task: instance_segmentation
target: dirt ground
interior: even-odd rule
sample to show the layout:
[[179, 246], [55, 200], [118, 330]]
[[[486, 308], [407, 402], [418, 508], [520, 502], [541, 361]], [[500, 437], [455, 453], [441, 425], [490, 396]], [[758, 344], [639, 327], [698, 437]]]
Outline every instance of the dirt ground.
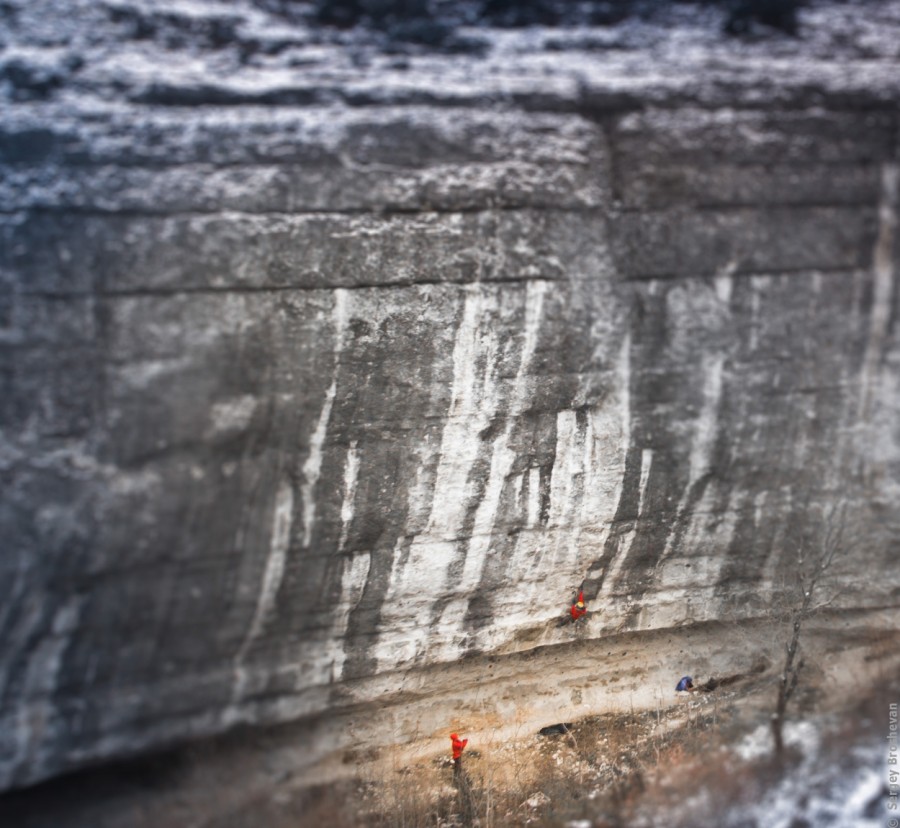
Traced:
[[[647, 780], [679, 761], [765, 722], [774, 704], [784, 629], [772, 621], [729, 625], [719, 623], [593, 638], [589, 627], [573, 630], [570, 642], [520, 652], [488, 655], [407, 675], [397, 691], [344, 707], [325, 719], [262, 730], [248, 730], [144, 759], [79, 773], [0, 797], [0, 824], [29, 828], [160, 828], [216, 828], [378, 825], [454, 825], [465, 819], [448, 757], [449, 733], [455, 730], [470, 739], [464, 761], [476, 806], [492, 816], [481, 825], [562, 825], [590, 811], [593, 826], [606, 807], [611, 826], [646, 793]], [[833, 714], [853, 719], [855, 707], [877, 688], [897, 688], [900, 671], [900, 623], [896, 609], [818, 615], [803, 636], [806, 662], [789, 717]], [[674, 685], [686, 673], [717, 686], [711, 693], [675, 694]], [[543, 737], [541, 728], [569, 722], [565, 732]]]

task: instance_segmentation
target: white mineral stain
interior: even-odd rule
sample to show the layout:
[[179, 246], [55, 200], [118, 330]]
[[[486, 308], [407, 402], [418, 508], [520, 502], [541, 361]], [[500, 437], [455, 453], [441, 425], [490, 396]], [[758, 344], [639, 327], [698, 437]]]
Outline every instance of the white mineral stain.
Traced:
[[[337, 605], [331, 609], [334, 622], [334, 634], [331, 641], [342, 641], [346, 638], [351, 614], [358, 605], [363, 595], [371, 564], [371, 553], [367, 552], [345, 558], [342, 571], [340, 599]], [[341, 679], [346, 661], [346, 651], [344, 647], [335, 648], [331, 672], [331, 682], [337, 681]]]
[[509, 444], [513, 429], [529, 397], [527, 374], [537, 344], [544, 299], [548, 286], [547, 281], [528, 282], [526, 290], [523, 344], [517, 372], [511, 391], [511, 396], [503, 430], [492, 442], [490, 471], [484, 494], [476, 510], [472, 536], [466, 551], [462, 575], [457, 588], [459, 597], [449, 603], [442, 616], [442, 622], [454, 626], [461, 626], [471, 593], [480, 581], [488, 557], [503, 488], [511, 473], [517, 455]]
[[354, 513], [354, 502], [357, 486], [360, 463], [360, 458], [357, 441], [352, 441], [346, 458], [344, 480], [344, 492], [341, 513], [342, 526], [338, 549], [339, 553], [343, 550], [346, 544], [350, 526]]
[[[251, 677], [245, 665], [248, 653], [274, 610], [278, 592], [283, 578], [293, 522], [295, 493], [292, 482], [285, 479], [280, 483], [275, 499], [270, 545], [253, 616], [233, 662], [234, 677], [231, 702], [223, 713], [223, 723], [232, 724], [242, 719], [240, 704], [247, 691]], [[304, 521], [303, 530], [303, 546], [309, 546], [315, 517], [314, 489], [320, 475], [326, 432], [335, 396], [340, 357], [347, 320], [347, 291], [340, 289], [334, 291], [333, 321], [335, 362], [332, 381], [327, 391], [317, 424], [310, 441], [310, 453], [303, 467], [304, 483], [300, 486]]]
[[234, 679], [231, 702], [223, 715], [226, 722], [231, 723], [239, 720], [239, 712], [237, 708], [244, 696], [249, 679], [245, 663], [248, 652], [261, 633], [266, 622], [274, 610], [278, 592], [282, 582], [289, 545], [293, 517], [294, 493], [291, 483], [286, 480], [280, 484], [275, 500], [270, 546], [252, 619], [234, 659]]
[[[402, 556], [395, 552], [392, 571], [382, 610], [382, 631], [372, 648], [380, 668], [396, 664], [399, 652], [405, 657], [415, 657], [425, 646], [429, 631], [423, 621], [429, 618], [434, 595], [444, 593], [448, 570], [458, 556], [457, 540], [462, 531], [471, 495], [470, 472], [481, 452], [481, 433], [490, 423], [499, 405], [496, 370], [499, 343], [492, 321], [497, 309], [497, 296], [493, 289], [476, 284], [466, 287], [462, 318], [456, 333], [452, 358], [453, 372], [450, 407], [443, 429], [428, 518], [423, 532], [409, 540], [408, 554]], [[395, 641], [395, 630], [409, 630], [400, 646]], [[420, 489], [415, 497], [422, 498]]]
[[528, 472], [528, 495], [526, 524], [529, 528], [533, 528], [538, 524], [540, 513], [540, 468], [536, 467], [531, 467]]
[[314, 497], [316, 485], [320, 476], [323, 456], [325, 439], [337, 388], [337, 379], [340, 363], [340, 356], [343, 346], [343, 338], [347, 325], [349, 297], [348, 291], [344, 289], [335, 289], [334, 294], [333, 324], [334, 330], [334, 365], [332, 382], [327, 390], [318, 421], [311, 437], [309, 454], [303, 466], [304, 482], [301, 486], [301, 496], [303, 507], [303, 547], [310, 547], [315, 519], [316, 506]]
[[704, 355], [700, 364], [703, 377], [702, 407], [694, 425], [690, 454], [689, 487], [709, 471], [717, 431], [718, 411], [721, 399], [723, 383], [724, 354]]
[[488, 318], [497, 306], [496, 295], [475, 284], [467, 289], [463, 318], [457, 333], [453, 355], [453, 379], [450, 409], [442, 435], [439, 462], [426, 535], [455, 538], [462, 527], [468, 504], [469, 487], [468, 483], [469, 473], [480, 453], [481, 440], [479, 435], [489, 424], [498, 407], [499, 401], [496, 383], [496, 362], [499, 344]]

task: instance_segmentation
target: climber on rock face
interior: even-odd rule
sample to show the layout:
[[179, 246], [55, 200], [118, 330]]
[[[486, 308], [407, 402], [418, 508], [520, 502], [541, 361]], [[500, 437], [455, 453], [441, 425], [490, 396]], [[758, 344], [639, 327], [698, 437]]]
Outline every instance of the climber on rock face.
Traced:
[[683, 676], [680, 680], [675, 688], [676, 692], [693, 692], [697, 689], [693, 683], [692, 677], [688, 676]]
[[459, 770], [461, 765], [461, 758], [462, 752], [466, 745], [467, 745], [468, 739], [460, 739], [457, 733], [451, 733], [450, 737], [452, 744], [452, 754], [455, 771]]
[[570, 609], [571, 621], [576, 622], [581, 618], [587, 614], [584, 598], [583, 588], [579, 590], [577, 600], [572, 605]]

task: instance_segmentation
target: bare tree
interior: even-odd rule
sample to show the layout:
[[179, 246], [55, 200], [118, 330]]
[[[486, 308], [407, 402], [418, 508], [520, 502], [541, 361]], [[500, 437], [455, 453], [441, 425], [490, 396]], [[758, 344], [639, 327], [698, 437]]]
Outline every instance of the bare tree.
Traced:
[[804, 664], [801, 649], [801, 633], [805, 622], [814, 613], [833, 601], [835, 596], [817, 603], [817, 589], [821, 588], [821, 581], [831, 567], [837, 555], [841, 554], [845, 549], [846, 505], [840, 502], [825, 510], [819, 535], [812, 543], [808, 538], [801, 539], [797, 547], [797, 591], [789, 613], [790, 638], [785, 647], [785, 654], [775, 710], [770, 720], [776, 756], [781, 757], [784, 751], [783, 730], [787, 706], [797, 686], [800, 672]]

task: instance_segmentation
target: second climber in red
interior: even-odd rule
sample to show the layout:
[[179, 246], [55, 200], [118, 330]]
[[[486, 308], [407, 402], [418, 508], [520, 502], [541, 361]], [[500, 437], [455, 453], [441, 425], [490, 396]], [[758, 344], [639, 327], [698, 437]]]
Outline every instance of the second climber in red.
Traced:
[[452, 744], [452, 756], [455, 769], [459, 769], [461, 762], [461, 758], [462, 752], [468, 742], [468, 739], [460, 739], [457, 733], [451, 733], [450, 737]]

